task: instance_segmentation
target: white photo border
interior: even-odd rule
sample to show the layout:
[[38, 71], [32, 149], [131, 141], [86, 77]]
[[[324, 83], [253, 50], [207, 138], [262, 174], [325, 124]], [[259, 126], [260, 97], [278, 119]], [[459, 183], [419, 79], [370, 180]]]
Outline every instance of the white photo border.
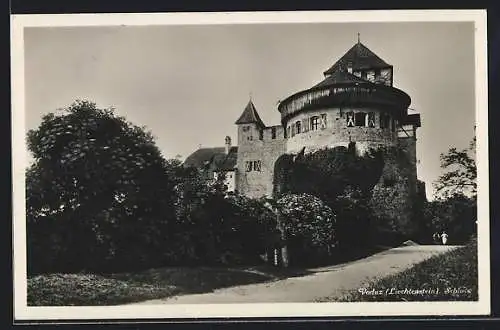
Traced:
[[[97, 14], [11, 15], [12, 121], [13, 214], [13, 266], [14, 288], [14, 320], [86, 320], [105, 319], [109, 320], [138, 319], [221, 318], [233, 317], [242, 318], [265, 317], [408, 316], [488, 315], [490, 311], [489, 192], [488, 147], [488, 111], [486, 10], [386, 10], [382, 11], [323, 11], [257, 12], [187, 13]], [[24, 38], [24, 27], [116, 26], [238, 24], [303, 23], [445, 22], [463, 22], [473, 22], [475, 26], [475, 95], [476, 114], [478, 206], [478, 302], [404, 302], [296, 303], [212, 304], [78, 307], [27, 307], [26, 245], [25, 172], [27, 161], [25, 134], [25, 111]]]

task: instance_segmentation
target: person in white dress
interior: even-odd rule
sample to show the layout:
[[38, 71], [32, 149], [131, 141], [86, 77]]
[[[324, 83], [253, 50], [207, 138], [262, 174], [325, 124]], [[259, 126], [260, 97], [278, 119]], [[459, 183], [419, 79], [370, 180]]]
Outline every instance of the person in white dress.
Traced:
[[443, 234], [442, 232], [441, 237], [443, 245], [446, 245], [447, 243], [448, 235], [447, 233], [443, 231]]

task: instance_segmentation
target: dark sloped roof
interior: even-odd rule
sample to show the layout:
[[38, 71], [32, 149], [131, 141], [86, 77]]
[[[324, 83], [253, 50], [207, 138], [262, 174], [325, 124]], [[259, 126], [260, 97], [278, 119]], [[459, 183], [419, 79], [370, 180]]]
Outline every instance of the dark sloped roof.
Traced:
[[349, 62], [352, 64], [353, 70], [358, 70], [370, 68], [382, 68], [391, 66], [388, 64], [360, 42], [358, 42], [341, 57], [334, 65], [324, 72], [325, 75], [331, 74], [336, 71], [347, 71], [347, 67]]
[[256, 109], [255, 106], [251, 100], [248, 103], [239, 119], [234, 123], [237, 124], [241, 124], [256, 123], [260, 125], [265, 127], [265, 126], [258, 114]]
[[232, 170], [235, 168], [237, 160], [237, 147], [231, 147], [231, 148], [230, 152], [226, 155], [225, 153], [221, 154], [218, 154], [214, 155], [213, 160], [213, 165], [215, 169], [222, 170]]
[[230, 151], [227, 156], [225, 153], [225, 147], [201, 148], [197, 150], [187, 157], [184, 162], [184, 166], [192, 166], [198, 168], [204, 168], [209, 166], [214, 165], [216, 169], [227, 170], [233, 169], [236, 165], [238, 147], [234, 146], [235, 147], [231, 147]]
[[328, 76], [322, 81], [313, 87], [313, 88], [317, 87], [321, 87], [328, 86], [341, 83], [345, 83], [358, 82], [368, 83], [368, 81], [354, 75], [345, 71], [337, 71], [332, 73], [332, 74]]
[[420, 114], [411, 114], [403, 118], [402, 123], [404, 125], [414, 125], [417, 127], [421, 127], [421, 121]]

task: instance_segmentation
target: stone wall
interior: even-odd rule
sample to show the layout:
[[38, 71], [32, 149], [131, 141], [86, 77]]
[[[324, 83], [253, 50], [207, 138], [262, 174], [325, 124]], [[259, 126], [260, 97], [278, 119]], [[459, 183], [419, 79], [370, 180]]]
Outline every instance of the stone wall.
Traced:
[[[253, 124], [238, 126], [238, 156], [237, 165], [238, 169], [237, 184], [237, 190], [241, 193], [249, 197], [257, 198], [266, 195], [271, 196], [273, 188], [274, 164], [278, 157], [285, 153], [285, 144], [284, 131], [281, 126], [266, 127], [261, 133], [258, 127]], [[247, 162], [260, 161], [260, 172], [253, 169], [247, 172]], [[252, 128], [248, 131], [244, 132], [244, 126], [251, 126]], [[276, 134], [274, 140], [272, 137], [272, 132], [274, 128]], [[251, 135], [252, 139], [247, 138]]]
[[[356, 149], [361, 154], [370, 148], [384, 147], [388, 151], [385, 158], [385, 163], [382, 176], [374, 188], [371, 203], [376, 216], [383, 221], [380, 225], [388, 230], [396, 231], [411, 235], [417, 231], [413, 206], [418, 195], [418, 184], [416, 166], [416, 142], [415, 137], [398, 137], [395, 128], [380, 128], [380, 116], [383, 112], [375, 109], [363, 108], [350, 109], [329, 108], [307, 113], [299, 114], [288, 121], [287, 127], [299, 120], [302, 124], [308, 123], [310, 117], [326, 114], [326, 127], [315, 130], [309, 130], [290, 136], [282, 126], [267, 127], [262, 130], [254, 124], [239, 125], [238, 130], [237, 190], [244, 195], [256, 198], [266, 195], [271, 196], [273, 189], [274, 166], [277, 159], [284, 154], [294, 154], [299, 152], [305, 147], [307, 152], [313, 152], [320, 149], [341, 146], [347, 147], [350, 141], [355, 142]], [[347, 127], [346, 112], [375, 112], [375, 127]], [[260, 169], [248, 171], [246, 165], [248, 161], [260, 161]], [[273, 140], [272, 129], [276, 134]]]
[[[383, 112], [379, 110], [371, 108], [328, 108], [319, 110], [300, 113], [290, 119], [287, 123], [287, 133], [288, 127], [299, 121], [310, 125], [309, 119], [314, 116], [326, 115], [326, 127], [315, 130], [310, 130], [293, 135], [289, 134], [287, 141], [287, 153], [299, 153], [305, 146], [305, 152], [313, 152], [320, 149], [341, 146], [347, 147], [350, 141], [355, 142], [361, 152], [371, 147], [394, 145], [396, 142], [396, 133], [390, 128], [380, 128], [380, 116]], [[374, 112], [375, 116], [375, 127], [347, 127], [347, 112]], [[303, 123], [300, 128], [303, 129]]]
[[418, 231], [417, 221], [414, 217], [414, 207], [416, 199], [420, 197], [418, 193], [418, 183], [416, 169], [415, 138], [408, 138], [406, 139], [401, 139], [396, 147], [388, 150], [384, 158], [385, 163], [382, 175], [379, 181], [373, 190], [373, 195], [371, 200], [371, 204], [375, 214], [382, 222], [377, 225], [387, 230], [396, 231], [412, 236]]

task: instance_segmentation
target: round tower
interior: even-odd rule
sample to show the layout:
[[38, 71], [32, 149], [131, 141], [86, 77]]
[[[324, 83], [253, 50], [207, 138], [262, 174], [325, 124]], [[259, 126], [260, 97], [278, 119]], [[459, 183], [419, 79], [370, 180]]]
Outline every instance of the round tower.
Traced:
[[324, 72], [324, 80], [311, 88], [295, 93], [284, 100], [279, 104], [278, 109], [281, 114], [281, 121], [287, 136], [286, 153], [296, 153], [301, 151], [312, 152], [319, 149], [346, 146], [351, 142], [355, 142], [357, 150], [362, 153], [369, 148], [385, 145], [395, 145], [398, 141], [398, 133], [401, 127], [407, 120], [407, 109], [411, 102], [410, 98], [405, 92], [393, 87], [393, 67], [385, 62], [371, 51], [359, 41], [330, 68]]

